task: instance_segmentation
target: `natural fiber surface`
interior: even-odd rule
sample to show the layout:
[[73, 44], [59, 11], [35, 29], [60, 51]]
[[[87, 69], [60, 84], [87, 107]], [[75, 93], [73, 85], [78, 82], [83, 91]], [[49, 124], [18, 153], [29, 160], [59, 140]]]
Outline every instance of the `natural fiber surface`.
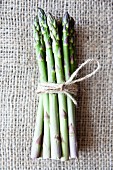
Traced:
[[[112, 39], [112, 0], [38, 0], [0, 0], [0, 170], [35, 170], [39, 169], [48, 170], [69, 170], [111, 170], [112, 168], [112, 123], [112, 117], [113, 109], [112, 105], [113, 77]], [[93, 77], [79, 84], [80, 89], [78, 94], [77, 123], [77, 128], [79, 151], [79, 163], [73, 160], [66, 162], [47, 160], [31, 160], [30, 158], [31, 144], [33, 135], [36, 116], [36, 111], [38, 104], [38, 97], [36, 94], [38, 83], [38, 70], [35, 58], [35, 54], [32, 27], [33, 21], [37, 10], [37, 6], [42, 7], [46, 11], [52, 12], [55, 16], [60, 17], [67, 10], [74, 18], [76, 22], [76, 51], [78, 64], [81, 64], [85, 60], [89, 58], [94, 58], [98, 59], [101, 65], [100, 71]], [[91, 72], [93, 66], [88, 65], [81, 73], [81, 75]]]

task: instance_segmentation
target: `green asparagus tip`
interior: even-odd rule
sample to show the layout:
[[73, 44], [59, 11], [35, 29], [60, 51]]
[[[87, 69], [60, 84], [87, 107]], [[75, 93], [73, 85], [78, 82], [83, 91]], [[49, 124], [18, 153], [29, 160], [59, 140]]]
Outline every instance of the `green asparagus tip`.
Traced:
[[62, 20], [63, 24], [64, 24], [68, 22], [69, 22], [69, 17], [70, 19], [68, 12], [66, 12], [63, 17], [63, 22]]
[[43, 18], [44, 20], [46, 17], [44, 10], [40, 8], [38, 8], [38, 14], [39, 20]]
[[40, 14], [45, 14], [44, 10], [42, 8], [38, 7], [38, 12], [40, 12]]
[[53, 17], [51, 13], [48, 13], [47, 19], [49, 23], [55, 27], [56, 29], [56, 21], [54, 15]]

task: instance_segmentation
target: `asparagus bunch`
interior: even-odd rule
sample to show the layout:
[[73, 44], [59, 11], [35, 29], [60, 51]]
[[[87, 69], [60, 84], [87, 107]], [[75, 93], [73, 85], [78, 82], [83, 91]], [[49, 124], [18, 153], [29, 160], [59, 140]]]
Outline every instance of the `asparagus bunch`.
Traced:
[[[77, 158], [77, 143], [76, 139], [75, 118], [75, 107], [71, 100], [64, 94], [41, 94], [39, 100], [39, 104], [37, 114], [36, 123], [33, 141], [32, 145], [31, 156], [33, 158], [39, 157], [40, 155], [44, 158], [49, 158], [56, 159], [61, 158], [61, 160], [68, 160], [70, 156], [70, 158]], [[34, 34], [35, 40], [36, 58], [38, 62], [39, 69], [40, 75], [40, 82], [58, 83], [62, 83], [69, 79], [71, 72], [72, 74], [75, 70], [74, 47], [74, 20], [70, 17], [68, 13], [63, 16], [62, 21], [58, 22], [50, 13], [46, 16], [45, 11], [38, 7], [38, 15], [36, 18], [34, 25]]]

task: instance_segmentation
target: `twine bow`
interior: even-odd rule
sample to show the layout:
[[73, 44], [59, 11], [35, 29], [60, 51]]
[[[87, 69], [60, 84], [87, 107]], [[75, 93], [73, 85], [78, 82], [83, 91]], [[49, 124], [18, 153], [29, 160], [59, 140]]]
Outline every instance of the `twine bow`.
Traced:
[[[87, 60], [83, 63], [75, 70], [67, 81], [59, 84], [55, 83], [51, 83], [47, 82], [41, 83], [39, 84], [37, 93], [39, 94], [42, 93], [61, 93], [65, 94], [72, 100], [75, 105], [77, 105], [77, 103], [74, 97], [73, 96], [73, 95], [76, 96], [78, 90], [77, 85], [77, 84], [75, 83], [80, 82], [89, 78], [95, 74], [100, 68], [100, 65], [98, 60], [94, 59], [89, 59]], [[78, 73], [84, 66], [90, 62], [94, 62], [94, 60], [97, 64], [97, 68], [94, 71], [89, 74], [88, 74], [85, 76], [74, 80], [74, 78], [76, 78]]]

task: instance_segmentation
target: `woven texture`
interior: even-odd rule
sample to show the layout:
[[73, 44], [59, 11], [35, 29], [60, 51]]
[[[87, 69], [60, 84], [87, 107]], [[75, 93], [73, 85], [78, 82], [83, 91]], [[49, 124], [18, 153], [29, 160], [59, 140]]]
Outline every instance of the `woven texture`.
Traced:
[[[19, 0], [0, 0], [0, 170], [39, 170], [37, 169], [50, 170], [63, 169], [70, 170], [112, 170], [112, 141], [113, 134], [112, 121], [112, 115], [113, 109], [112, 104], [113, 79], [112, 38], [112, 0], [43, 0], [25, 0], [27, 1]], [[77, 128], [79, 151], [79, 162], [72, 160], [65, 162], [49, 160], [31, 160], [30, 157], [31, 146], [35, 123], [36, 115], [36, 111], [38, 104], [38, 97], [36, 94], [38, 83], [38, 69], [36, 64], [32, 26], [35, 15], [36, 15], [38, 6], [43, 8], [46, 12], [50, 12], [57, 17], [60, 17], [66, 10], [74, 17], [76, 24], [76, 51], [78, 64], [80, 64], [88, 58], [94, 58], [98, 59], [101, 65], [100, 71], [93, 77], [79, 84], [77, 116], [76, 115], [77, 123]], [[93, 66], [88, 65], [81, 71], [81, 75], [85, 75], [91, 71]]]

